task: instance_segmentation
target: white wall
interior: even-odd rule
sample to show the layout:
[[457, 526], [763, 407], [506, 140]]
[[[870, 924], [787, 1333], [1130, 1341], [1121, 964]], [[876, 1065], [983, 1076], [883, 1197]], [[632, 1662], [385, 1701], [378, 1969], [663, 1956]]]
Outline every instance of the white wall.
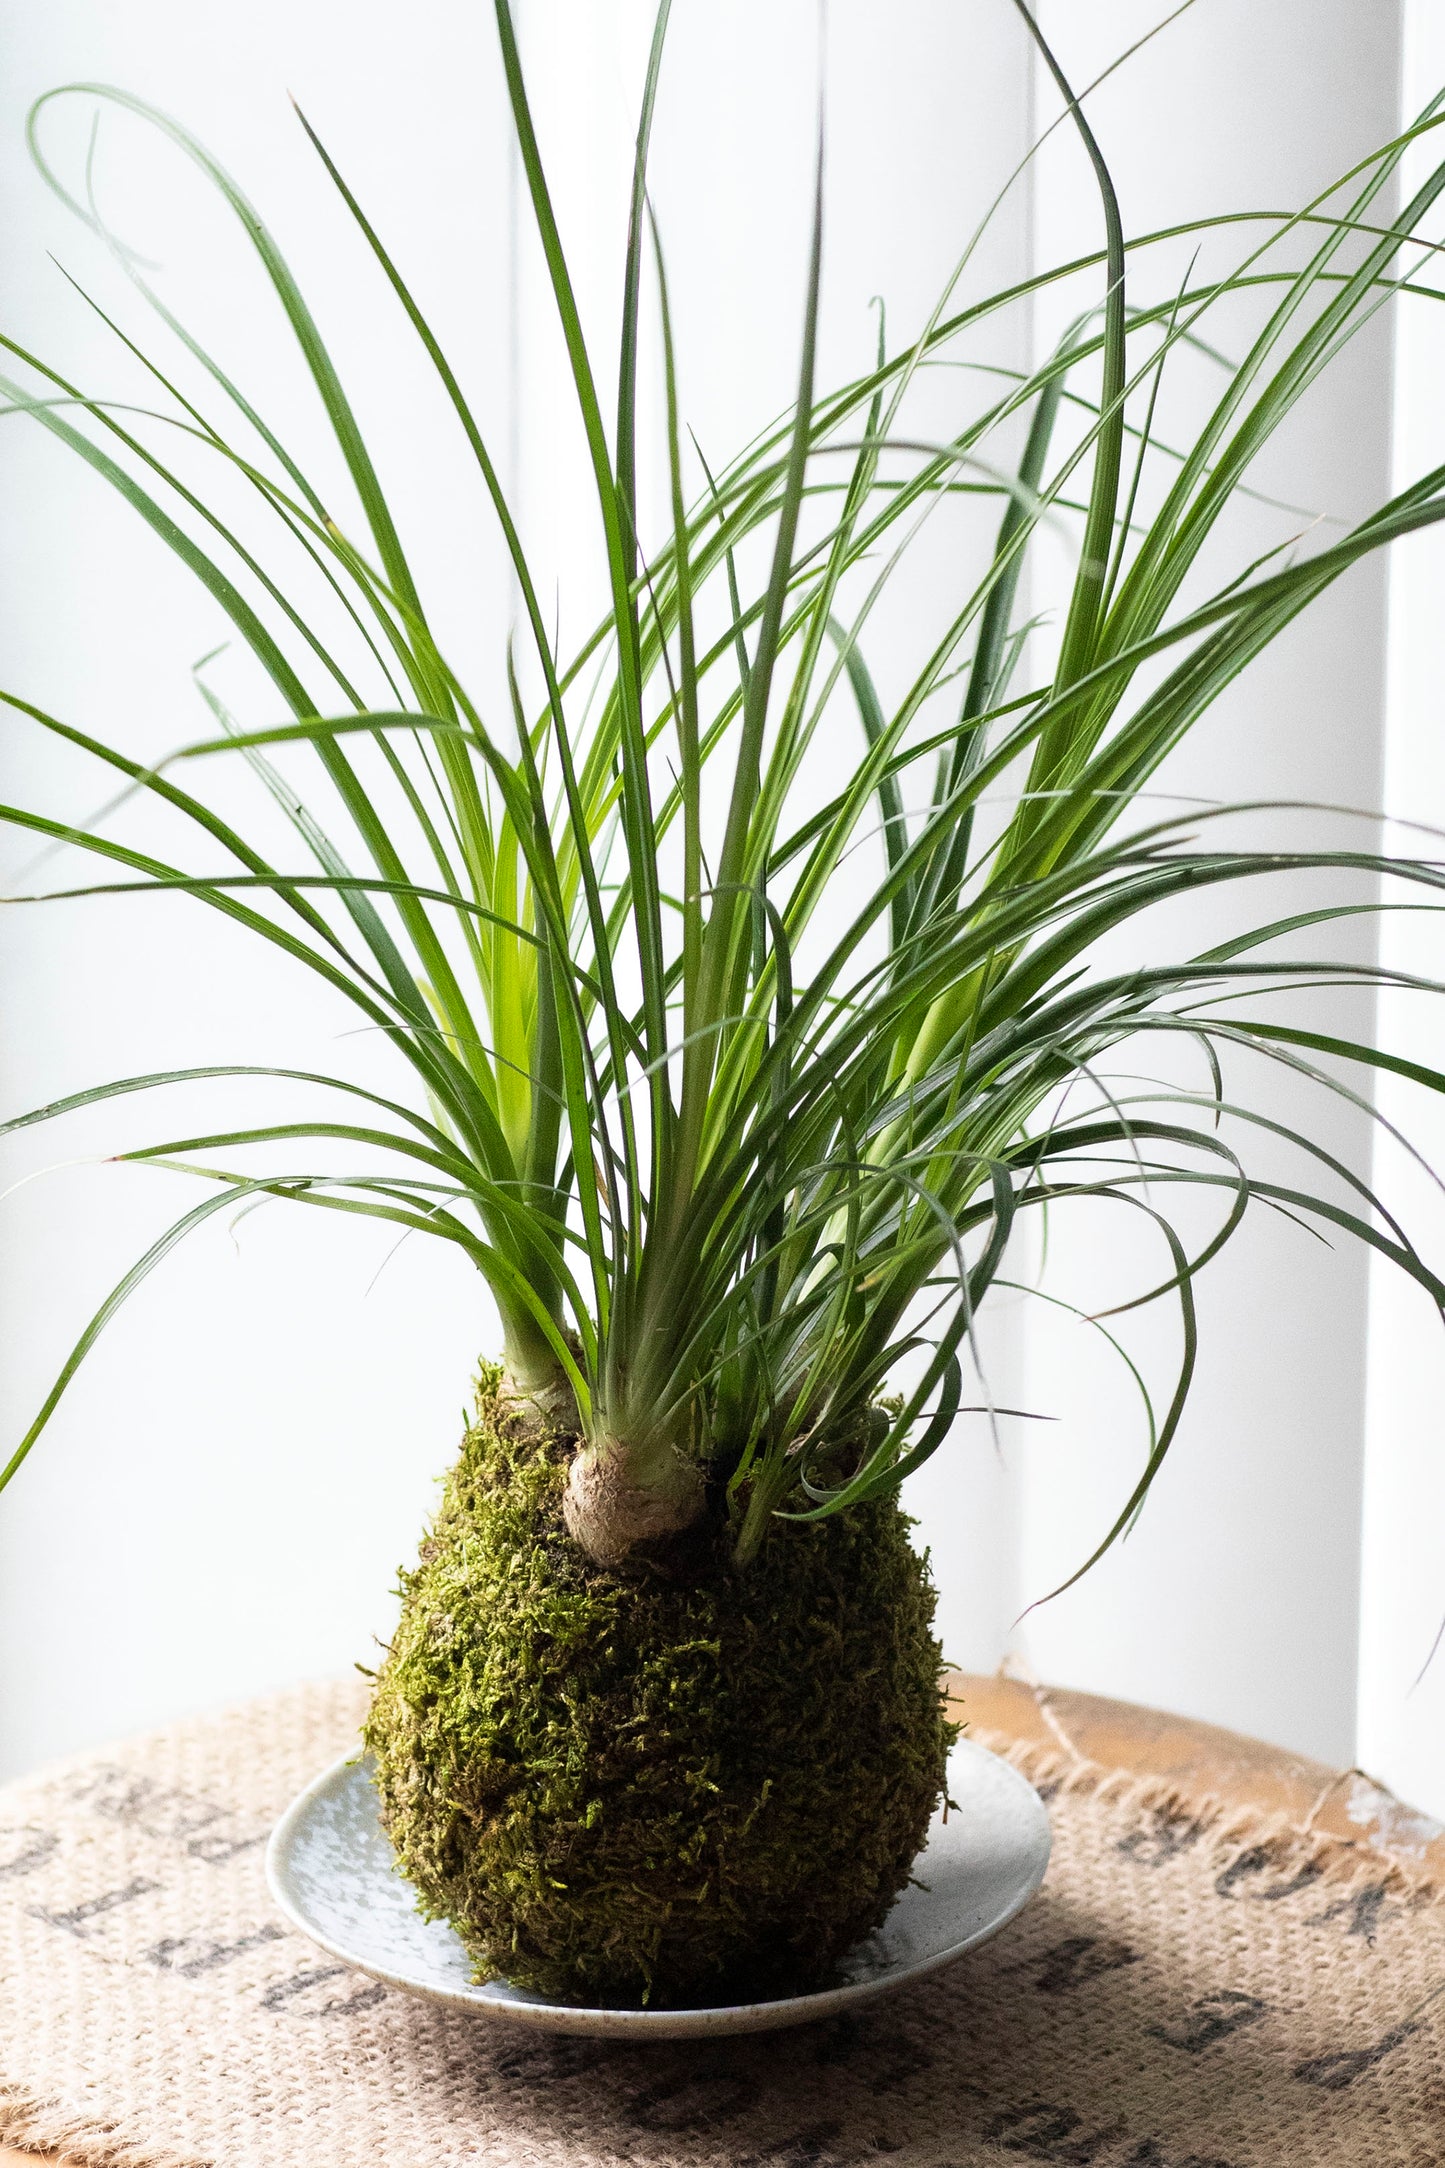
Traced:
[[[452, 1440], [469, 1367], [491, 1330], [469, 1274], [409, 1244], [367, 1296], [386, 1243], [271, 1210], [208, 1236], [137, 1301], [0, 1510], [0, 1770], [178, 1710], [364, 1656]], [[998, 1396], [1066, 1414], [1056, 1433], [963, 1441], [916, 1482], [912, 1499], [939, 1566], [949, 1653], [990, 1665], [1010, 1644], [1047, 1676], [1186, 1709], [1345, 1762], [1354, 1756], [1365, 1281], [1361, 1260], [1259, 1229], [1205, 1285], [1206, 1354], [1193, 1414], [1140, 1531], [1090, 1583], [1014, 1630], [1016, 1614], [1073, 1564], [1137, 1461], [1137, 1429], [1072, 1338], [1010, 1312], [996, 1326]], [[392, 400], [399, 344], [354, 301], [357, 265], [301, 152], [281, 92], [292, 87], [335, 146], [499, 417], [533, 546], [560, 577], [564, 633], [584, 620], [594, 568], [536, 258], [507, 239], [508, 164], [487, 11], [422, 0], [399, 46], [380, 7], [290, 9], [262, 0], [237, 32], [173, 3], [1, 0], [0, 148], [10, 319], [95, 381], [114, 381], [104, 345], [42, 260], [46, 244], [78, 266], [97, 257], [27, 174], [17, 130], [33, 91], [71, 74], [117, 78], [185, 115], [241, 172], [300, 260], [385, 440], [414, 531], [432, 538], [449, 640], [478, 659], [506, 618], [506, 578], [480, 541], [445, 570], [458, 512], [437, 415]], [[810, 166], [816, 15], [803, 0], [739, 0], [723, 12], [678, 0], [659, 119], [655, 190], [682, 335], [684, 400], [705, 444], [723, 447], [786, 401], [794, 364]], [[869, 0], [835, 0], [830, 13], [829, 227], [825, 375], [869, 352], [875, 291], [904, 328], [925, 308], [977, 213], [1029, 140], [1033, 89], [1018, 22], [1005, 0], [901, 0], [880, 20]], [[1300, 196], [1393, 125], [1394, 5], [1201, 0], [1094, 107], [1132, 219]], [[154, 1061], [256, 1054], [326, 1066], [345, 1021], [189, 916], [145, 902], [151, 948], [118, 906], [0, 918], [6, 1107]], [[9, 684], [158, 751], [194, 729], [187, 663], [212, 642], [212, 616], [102, 492], [8, 422], [4, 620]], [[1349, 583], [1213, 718], [1173, 772], [1175, 788], [1229, 798], [1260, 790], [1377, 802], [1383, 584], [1369, 573]], [[635, 83], [649, 10], [638, 1], [526, 0], [523, 35], [589, 319], [611, 329]], [[7, 1348], [0, 1436], [20, 1429], [79, 1316], [172, 1203], [139, 1174], [92, 1166], [45, 1176], [0, 1205], [0, 1281]], [[1372, 337], [1271, 462], [1270, 485], [1335, 513], [1359, 510], [1387, 486], [1387, 350]], [[136, 232], [179, 218], [175, 281], [234, 350], [257, 337], [256, 284], [235, 248], [196, 258], [212, 233], [159, 167], [133, 186]], [[1095, 236], [1091, 196], [1074, 148], [1061, 134], [1001, 221], [978, 281]], [[1048, 10], [1068, 66], [1083, 78], [1151, 17], [1128, 0]], [[109, 1113], [11, 1152], [18, 1172], [145, 1133], [142, 1115]], [[89, 787], [7, 724], [1, 751], [8, 791], [60, 790], [81, 810]], [[268, 344], [256, 365], [282, 412], [304, 419], [307, 403]], [[1049, 1285], [1066, 1292], [1103, 1236], [1080, 1227]], [[1368, 1140], [1347, 1120], [1331, 1140], [1362, 1162]]]

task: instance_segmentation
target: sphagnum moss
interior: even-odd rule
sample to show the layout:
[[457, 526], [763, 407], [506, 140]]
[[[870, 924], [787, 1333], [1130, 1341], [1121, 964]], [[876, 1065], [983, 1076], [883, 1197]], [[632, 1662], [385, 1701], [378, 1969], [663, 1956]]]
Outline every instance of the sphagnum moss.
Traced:
[[403, 1576], [403, 1609], [366, 1721], [387, 1832], [430, 1913], [453, 1921], [479, 1969], [541, 1992], [603, 2003], [700, 2001], [818, 1985], [850, 1945], [878, 1924], [907, 1878], [942, 1786], [949, 1742], [928, 1573], [893, 1497], [814, 1524], [782, 1523], [745, 1574], [727, 1565], [723, 1547], [681, 1579], [598, 1569], [567, 1533], [561, 1512], [573, 1440], [506, 1395], [500, 1369], [484, 1371], [476, 1411], [417, 1567]]

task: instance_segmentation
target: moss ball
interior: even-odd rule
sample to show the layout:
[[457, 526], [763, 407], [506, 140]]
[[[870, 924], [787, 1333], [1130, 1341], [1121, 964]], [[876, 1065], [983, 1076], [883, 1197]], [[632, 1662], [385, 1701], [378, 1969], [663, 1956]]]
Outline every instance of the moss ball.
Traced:
[[674, 2005], [800, 1991], [824, 1983], [846, 1950], [881, 1922], [924, 1840], [953, 1734], [941, 1699], [932, 1587], [894, 1500], [874, 1501], [815, 1524], [779, 1523], [745, 1573], [720, 1565], [686, 1581], [615, 1575], [594, 1566], [563, 1528], [561, 1505], [572, 1441], [522, 1418], [490, 1370], [479, 1386], [478, 1409], [416, 1569], [403, 1575], [402, 1619], [378, 1677], [364, 1736], [375, 1757], [383, 1823], [428, 1916], [451, 1920], [483, 1977], [500, 1974], [530, 1990], [586, 2003]]

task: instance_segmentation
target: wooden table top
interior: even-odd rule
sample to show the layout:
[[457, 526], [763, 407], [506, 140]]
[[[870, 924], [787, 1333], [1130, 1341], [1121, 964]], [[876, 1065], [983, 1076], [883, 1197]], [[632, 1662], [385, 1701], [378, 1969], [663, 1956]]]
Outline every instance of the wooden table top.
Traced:
[[[1253, 1805], [1325, 1833], [1368, 1843], [1417, 1874], [1431, 1869], [1445, 1877], [1445, 1829], [1396, 1800], [1387, 1790], [1359, 1771], [1337, 1772], [1320, 1763], [1221, 1728], [1103, 1697], [1055, 1689], [1033, 1688], [1011, 1679], [957, 1674], [954, 1692], [968, 1723], [977, 1730], [1062, 1747], [1105, 1766], [1174, 1780], [1186, 1794], [1217, 1796], [1225, 1805]], [[0, 2146], [0, 2168], [59, 2168], [59, 2157]]]

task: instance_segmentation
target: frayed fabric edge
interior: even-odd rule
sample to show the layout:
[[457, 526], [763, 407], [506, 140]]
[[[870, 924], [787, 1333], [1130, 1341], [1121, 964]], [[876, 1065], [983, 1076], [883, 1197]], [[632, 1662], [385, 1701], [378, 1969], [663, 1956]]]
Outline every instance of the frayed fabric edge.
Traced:
[[113, 2121], [79, 2115], [56, 2104], [37, 2101], [18, 2089], [0, 2083], [0, 2143], [37, 2153], [37, 2168], [45, 2168], [41, 2156], [56, 2155], [56, 2168], [140, 2168], [217, 2168], [213, 2156], [159, 2149], [124, 2136]]
[[969, 1726], [965, 1735], [1013, 1766], [1048, 1798], [1069, 1794], [1193, 1823], [1224, 1866], [1252, 1850], [1266, 1851], [1272, 1861], [1312, 1870], [1318, 1879], [1342, 1890], [1373, 1884], [1421, 1906], [1438, 1904], [1445, 1895], [1445, 1887], [1433, 1873], [1415, 1871], [1370, 1841], [1305, 1828], [1285, 1813], [1225, 1800], [1217, 1793], [1099, 1763], [1044, 1741], [1021, 1741], [1004, 1732]]

